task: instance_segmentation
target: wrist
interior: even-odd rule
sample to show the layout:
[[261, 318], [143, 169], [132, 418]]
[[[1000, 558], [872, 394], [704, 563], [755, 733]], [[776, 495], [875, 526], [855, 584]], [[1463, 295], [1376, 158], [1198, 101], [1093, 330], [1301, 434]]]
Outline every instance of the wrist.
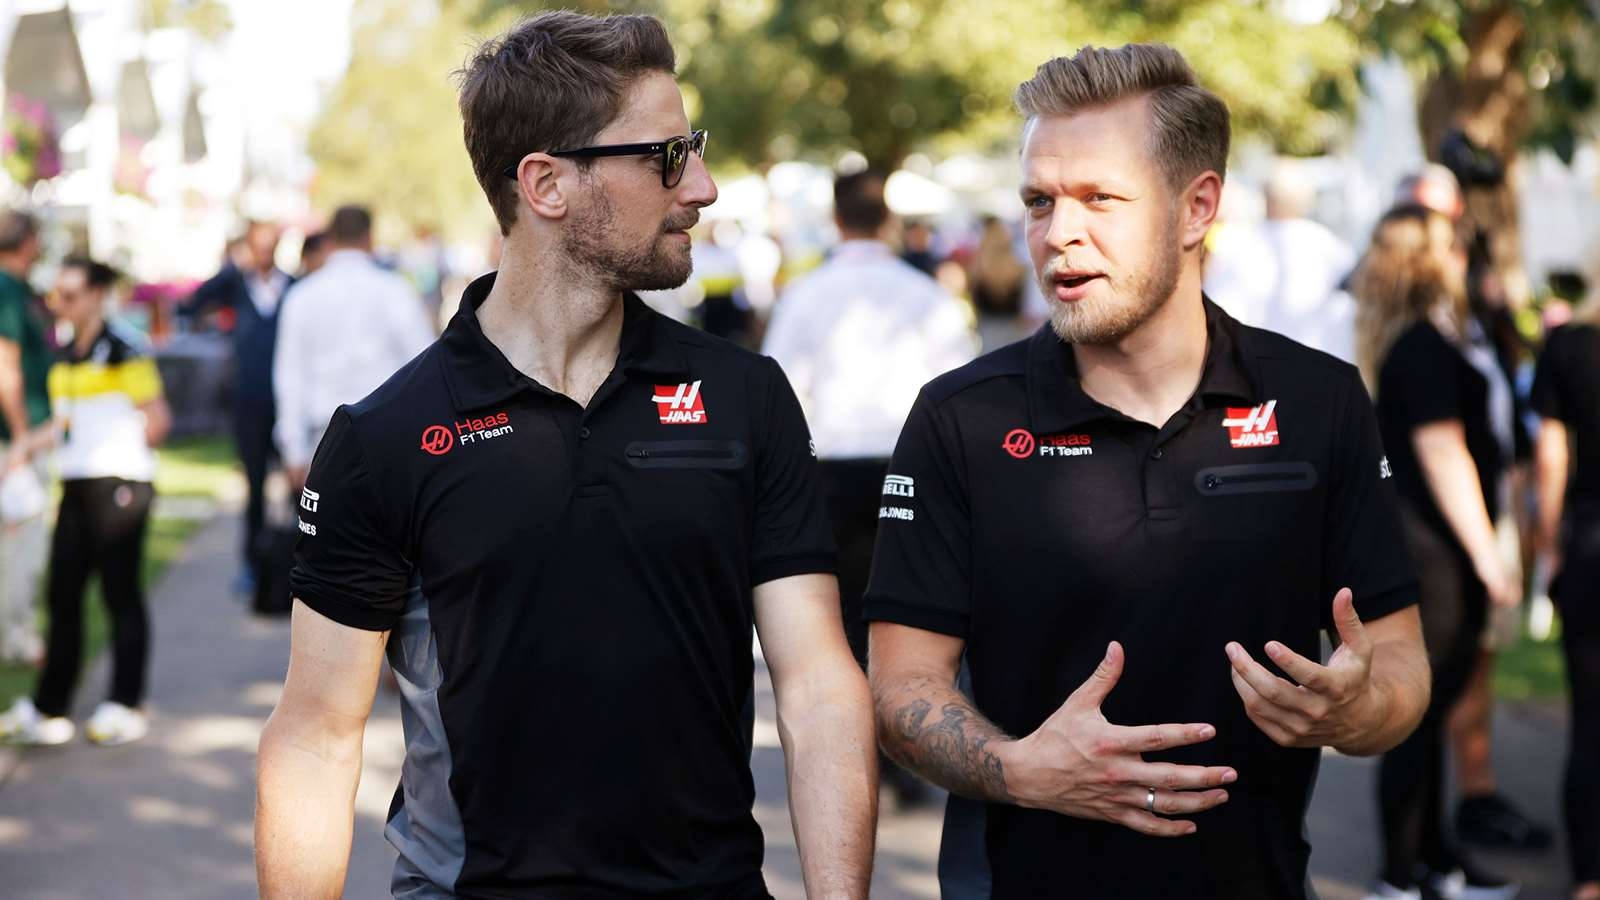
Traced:
[[1025, 739], [1009, 739], [992, 742], [987, 748], [1000, 763], [1003, 786], [1006, 796], [998, 799], [1023, 808], [1037, 808], [1036, 793], [1031, 790], [1032, 778], [1031, 756], [1023, 745]]
[[1380, 733], [1389, 716], [1391, 701], [1388, 693], [1376, 680], [1369, 681], [1368, 687], [1347, 709], [1345, 733], [1332, 746], [1340, 753], [1351, 756], [1369, 755], [1369, 748]]

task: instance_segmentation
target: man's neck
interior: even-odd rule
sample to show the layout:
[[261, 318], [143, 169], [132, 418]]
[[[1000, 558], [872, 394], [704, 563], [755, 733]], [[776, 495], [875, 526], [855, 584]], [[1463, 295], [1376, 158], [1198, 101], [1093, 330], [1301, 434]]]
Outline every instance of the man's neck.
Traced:
[[1134, 419], [1161, 427], [1193, 396], [1202, 376], [1207, 348], [1206, 316], [1197, 279], [1184, 279], [1162, 309], [1125, 338], [1113, 345], [1073, 345], [1081, 388], [1092, 398]]
[[618, 359], [623, 318], [622, 294], [595, 281], [575, 274], [569, 266], [544, 262], [511, 252], [508, 246], [489, 294], [476, 313], [483, 333], [518, 370], [548, 388], [565, 395], [586, 407]]
[[75, 327], [73, 343], [75, 353], [79, 356], [84, 356], [104, 329], [104, 319], [95, 319], [86, 323], [81, 327]]
[[0, 271], [10, 276], [19, 281], [27, 282], [27, 277], [28, 267], [22, 264], [22, 262], [13, 258], [0, 258]]

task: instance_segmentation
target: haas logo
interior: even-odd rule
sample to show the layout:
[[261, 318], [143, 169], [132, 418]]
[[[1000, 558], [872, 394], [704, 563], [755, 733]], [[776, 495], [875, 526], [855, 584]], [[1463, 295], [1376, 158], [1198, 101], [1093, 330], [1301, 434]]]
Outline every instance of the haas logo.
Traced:
[[1227, 408], [1222, 425], [1229, 429], [1230, 445], [1235, 449], [1274, 446], [1280, 444], [1278, 428], [1275, 415], [1276, 399], [1251, 408]]
[[660, 424], [706, 424], [707, 416], [700, 391], [702, 382], [698, 380], [691, 383], [682, 383], [675, 386], [665, 385], [656, 385], [653, 400], [658, 406], [659, 420]]

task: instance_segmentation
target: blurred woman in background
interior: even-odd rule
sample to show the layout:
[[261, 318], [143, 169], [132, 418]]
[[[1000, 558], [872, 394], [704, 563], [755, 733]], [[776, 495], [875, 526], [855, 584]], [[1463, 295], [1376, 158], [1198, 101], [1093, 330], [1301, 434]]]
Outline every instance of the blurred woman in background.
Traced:
[[1011, 234], [1004, 223], [993, 217], [985, 217], [982, 223], [979, 241], [969, 267], [968, 280], [977, 321], [981, 353], [987, 353], [1026, 337], [1032, 330], [1022, 313], [1025, 283], [1029, 272], [1016, 253]]
[[1542, 419], [1534, 451], [1539, 509], [1538, 546], [1544, 570], [1556, 574], [1549, 591], [1560, 611], [1571, 708], [1570, 739], [1564, 782], [1564, 812], [1574, 884], [1572, 900], [1600, 900], [1600, 771], [1596, 767], [1596, 749], [1600, 747], [1600, 292], [1593, 293], [1572, 323], [1550, 331], [1538, 363], [1533, 392], [1534, 408]]
[[1446, 717], [1470, 678], [1490, 602], [1512, 606], [1520, 602], [1520, 587], [1500, 556], [1493, 523], [1503, 503], [1503, 475], [1512, 454], [1512, 390], [1466, 304], [1466, 259], [1449, 218], [1420, 206], [1402, 206], [1388, 212], [1377, 224], [1370, 247], [1351, 283], [1357, 302], [1357, 356], [1365, 378], [1374, 391], [1380, 430], [1399, 496], [1406, 539], [1419, 580], [1421, 618], [1433, 673], [1431, 704], [1416, 732], [1383, 757], [1378, 778], [1385, 861], [1374, 898], [1418, 897], [1423, 886], [1446, 896], [1511, 897], [1516, 888], [1472, 866], [1443, 828]]
[[71, 740], [76, 730], [68, 716], [81, 667], [84, 635], [83, 599], [90, 574], [99, 574], [102, 597], [110, 613], [113, 664], [110, 697], [98, 706], [84, 727], [90, 740], [103, 744], [121, 744], [143, 737], [148, 729], [142, 706], [149, 648], [149, 628], [142, 582], [145, 539], [154, 493], [156, 458], [152, 448], [163, 441], [172, 422], [154, 361], [138, 351], [136, 339], [122, 335], [106, 318], [107, 304], [118, 276], [113, 269], [87, 258], [69, 258], [63, 264], [53, 299], [53, 312], [73, 330], [48, 378], [55, 420], [29, 438], [39, 446], [55, 445], [63, 490], [50, 552], [47, 589], [49, 625], [45, 663], [33, 698], [21, 698], [0, 719], [0, 735], [22, 743], [61, 744]]

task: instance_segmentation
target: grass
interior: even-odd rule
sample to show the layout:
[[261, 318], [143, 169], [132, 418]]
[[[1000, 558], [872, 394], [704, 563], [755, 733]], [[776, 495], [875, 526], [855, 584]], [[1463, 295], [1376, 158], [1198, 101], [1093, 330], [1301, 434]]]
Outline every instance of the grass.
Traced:
[[1550, 638], [1544, 641], [1535, 641], [1524, 632], [1516, 644], [1499, 652], [1493, 675], [1493, 690], [1498, 698], [1512, 700], [1549, 699], [1563, 697], [1567, 689], [1560, 639], [1560, 621], [1558, 617]]
[[[238, 478], [232, 446], [226, 439], [207, 437], [176, 442], [159, 450], [161, 463], [156, 482], [158, 497], [216, 501], [229, 491]], [[179, 558], [190, 537], [205, 524], [201, 519], [161, 514], [159, 501], [147, 535], [144, 580], [147, 590], [154, 586], [170, 564]], [[85, 668], [94, 661], [109, 638], [109, 623], [97, 581], [91, 581], [85, 600]], [[30, 667], [0, 663], [0, 708], [8, 708], [15, 698], [32, 693], [38, 672]], [[79, 682], [79, 692], [97, 696], [107, 688], [103, 685]], [[41, 586], [40, 613], [41, 634], [46, 625]]]

